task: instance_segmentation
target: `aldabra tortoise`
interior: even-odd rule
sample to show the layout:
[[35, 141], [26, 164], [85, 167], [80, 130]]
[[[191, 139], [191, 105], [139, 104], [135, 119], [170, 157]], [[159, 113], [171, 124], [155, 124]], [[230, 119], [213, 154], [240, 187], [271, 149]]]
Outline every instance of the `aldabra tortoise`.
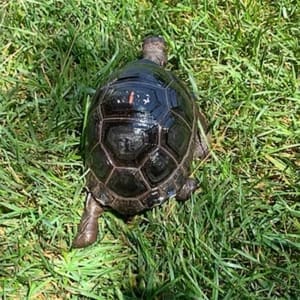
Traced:
[[[84, 211], [73, 246], [79, 248], [90, 245], [97, 239], [98, 229], [98, 218], [105, 209], [109, 208], [125, 216], [132, 216], [162, 203], [172, 197], [182, 200], [186, 200], [197, 187], [196, 180], [189, 178], [192, 158], [203, 158], [208, 154], [207, 138], [202, 134], [207, 132], [207, 127], [204, 116], [198, 111], [193, 97], [182, 83], [174, 75], [163, 68], [167, 61], [165, 41], [160, 37], [149, 37], [144, 40], [143, 47], [143, 58], [128, 64], [123, 69], [116, 72], [106, 84], [99, 88], [94, 98], [89, 111], [86, 129], [85, 158], [85, 163], [89, 171], [86, 179], [88, 192]], [[199, 130], [199, 123], [203, 130]]]

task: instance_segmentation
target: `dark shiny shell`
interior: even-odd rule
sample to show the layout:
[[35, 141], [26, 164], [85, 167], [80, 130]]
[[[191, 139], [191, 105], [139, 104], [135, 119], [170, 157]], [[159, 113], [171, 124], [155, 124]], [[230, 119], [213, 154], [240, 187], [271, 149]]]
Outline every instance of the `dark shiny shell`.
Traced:
[[110, 207], [125, 215], [132, 215], [161, 203], [178, 192], [189, 174], [189, 167], [193, 157], [194, 145], [196, 130], [196, 118], [195, 105], [191, 96], [179, 80], [156, 64], [146, 60], [139, 60], [128, 65], [113, 76], [110, 82], [98, 90], [95, 96], [89, 112], [86, 130], [86, 165], [90, 170], [87, 177], [87, 186], [97, 200], [104, 206]]

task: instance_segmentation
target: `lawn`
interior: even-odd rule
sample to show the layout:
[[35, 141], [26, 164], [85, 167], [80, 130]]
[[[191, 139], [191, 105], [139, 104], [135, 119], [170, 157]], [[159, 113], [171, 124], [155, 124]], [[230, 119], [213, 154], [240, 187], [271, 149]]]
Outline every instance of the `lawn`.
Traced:
[[[299, 63], [300, 14], [298, 1], [285, 0], [277, 1], [240, 0], [164, 1], [20, 0], [16, 1], [2, 0], [0, 6], [0, 238], [0, 298], [5, 299], [275, 299], [300, 299], [300, 118]], [[167, 40], [169, 51], [168, 69], [174, 71], [197, 96], [197, 104], [208, 118], [212, 134], [211, 155], [206, 161], [194, 161], [193, 176], [199, 180], [201, 188], [184, 204], [172, 200], [162, 206], [137, 217], [128, 225], [109, 211], [99, 220], [100, 234], [97, 243], [85, 249], [71, 250], [71, 242], [76, 233], [85, 198], [81, 142], [84, 116], [96, 88], [112, 71], [139, 56], [143, 38], [151, 34], [161, 34]]]

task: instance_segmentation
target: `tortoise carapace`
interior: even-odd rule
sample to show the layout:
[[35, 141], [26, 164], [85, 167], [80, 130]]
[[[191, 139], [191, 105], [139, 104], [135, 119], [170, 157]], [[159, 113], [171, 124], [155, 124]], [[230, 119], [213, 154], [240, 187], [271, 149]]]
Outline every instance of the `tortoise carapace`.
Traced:
[[[85, 135], [85, 164], [89, 171], [86, 178], [88, 192], [84, 211], [73, 246], [79, 248], [90, 245], [97, 239], [98, 229], [98, 218], [105, 209], [112, 209], [125, 216], [132, 216], [158, 205], [172, 197], [182, 200], [186, 200], [197, 187], [196, 181], [190, 178], [190, 166], [193, 158], [204, 158], [208, 153], [207, 139], [202, 134], [208, 130], [204, 116], [197, 109], [194, 97], [174, 75], [163, 68], [167, 61], [165, 41], [160, 37], [145, 38], [143, 45], [143, 58], [130, 63], [120, 70], [114, 73], [107, 83], [98, 89], [89, 110]], [[199, 123], [203, 130], [199, 130]]]

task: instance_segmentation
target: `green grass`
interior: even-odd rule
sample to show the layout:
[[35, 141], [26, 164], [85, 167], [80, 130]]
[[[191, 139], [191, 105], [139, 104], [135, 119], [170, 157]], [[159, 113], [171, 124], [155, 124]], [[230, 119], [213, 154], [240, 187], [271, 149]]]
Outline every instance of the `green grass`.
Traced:
[[[300, 21], [298, 1], [237, 1], [127, 1], [24, 0], [16, 1], [2, 0], [0, 6], [0, 88], [0, 296], [6, 299], [299, 299], [300, 291], [300, 132], [299, 53]], [[85, 110], [95, 88], [112, 70], [139, 56], [142, 38], [150, 34], [162, 34], [169, 44], [169, 62], [167, 68], [172, 70], [192, 88], [198, 97], [200, 106], [210, 121], [212, 136], [212, 154], [207, 162], [194, 162], [194, 175], [201, 182], [201, 188], [185, 205], [172, 201], [141, 216], [128, 225], [109, 212], [100, 219], [100, 236], [96, 245], [82, 250], [70, 250], [84, 202], [84, 172], [80, 150], [80, 139]]]

